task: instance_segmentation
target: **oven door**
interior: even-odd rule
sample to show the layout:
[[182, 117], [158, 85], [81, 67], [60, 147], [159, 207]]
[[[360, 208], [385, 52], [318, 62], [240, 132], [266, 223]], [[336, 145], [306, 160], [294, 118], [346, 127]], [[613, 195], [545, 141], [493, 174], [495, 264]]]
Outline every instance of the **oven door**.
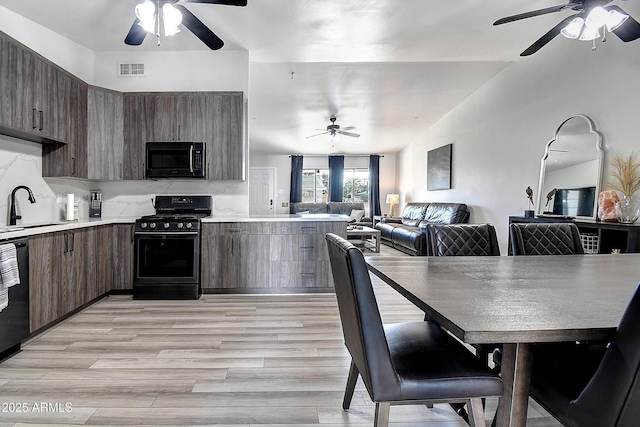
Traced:
[[159, 232], [136, 232], [134, 236], [135, 246], [134, 284], [162, 284], [199, 283], [200, 273], [200, 241], [198, 232], [163, 233]]

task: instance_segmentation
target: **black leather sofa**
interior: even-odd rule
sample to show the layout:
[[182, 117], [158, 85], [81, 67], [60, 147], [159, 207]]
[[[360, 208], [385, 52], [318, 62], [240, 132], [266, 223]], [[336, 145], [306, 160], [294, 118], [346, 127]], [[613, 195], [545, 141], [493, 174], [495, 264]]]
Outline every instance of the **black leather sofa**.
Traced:
[[456, 203], [422, 202], [411, 202], [406, 204], [400, 217], [384, 218], [374, 227], [380, 231], [382, 243], [409, 254], [420, 256], [430, 255], [430, 246], [426, 230], [427, 225], [433, 223], [445, 224], [468, 223], [469, 215], [466, 204]]

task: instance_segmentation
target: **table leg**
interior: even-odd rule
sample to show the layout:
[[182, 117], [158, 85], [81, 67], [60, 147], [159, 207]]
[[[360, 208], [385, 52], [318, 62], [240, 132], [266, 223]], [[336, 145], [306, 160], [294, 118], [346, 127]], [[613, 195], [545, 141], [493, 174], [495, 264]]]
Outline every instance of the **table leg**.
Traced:
[[501, 369], [504, 386], [504, 392], [499, 404], [497, 414], [497, 427], [525, 427], [527, 420], [527, 414], [531, 375], [532, 353], [533, 345], [530, 343], [520, 343], [516, 344], [504, 344]]

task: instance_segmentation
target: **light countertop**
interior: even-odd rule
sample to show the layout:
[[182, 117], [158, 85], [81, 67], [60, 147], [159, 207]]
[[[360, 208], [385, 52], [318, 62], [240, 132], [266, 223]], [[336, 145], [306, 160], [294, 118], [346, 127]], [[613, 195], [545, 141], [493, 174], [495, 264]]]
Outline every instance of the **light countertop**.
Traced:
[[[20, 224], [13, 226], [0, 226], [0, 241], [47, 233], [77, 229], [94, 226], [117, 224], [133, 224], [138, 217], [107, 217], [93, 219], [77, 221], [57, 221], [49, 223], [39, 224]], [[349, 222], [350, 216], [335, 214], [291, 214], [292, 215], [257, 216], [211, 217], [202, 218], [202, 223], [254, 222], [283, 222], [326, 221]]]
[[0, 241], [40, 234], [77, 229], [94, 226], [116, 224], [133, 224], [137, 218], [116, 217], [110, 218], [98, 218], [80, 221], [57, 221], [49, 223], [39, 224], [20, 224], [13, 226], [0, 226]]
[[347, 222], [351, 219], [349, 216], [337, 214], [283, 214], [285, 215], [262, 216], [253, 216], [249, 215], [245, 216], [223, 217], [218, 217], [214, 216], [201, 219], [203, 223], [238, 222], [286, 222], [291, 221], [295, 222], [306, 221], [328, 221]]

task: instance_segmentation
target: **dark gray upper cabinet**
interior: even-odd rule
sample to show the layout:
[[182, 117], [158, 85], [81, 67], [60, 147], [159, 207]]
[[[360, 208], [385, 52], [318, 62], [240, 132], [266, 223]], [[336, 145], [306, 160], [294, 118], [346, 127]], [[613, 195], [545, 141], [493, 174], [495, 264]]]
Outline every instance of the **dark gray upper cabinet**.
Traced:
[[172, 141], [203, 142], [207, 144], [207, 180], [245, 180], [246, 136], [246, 103], [242, 92], [230, 92], [122, 93], [90, 86], [8, 36], [0, 31], [0, 133], [27, 140], [43, 143], [43, 177], [73, 177], [98, 180], [144, 180], [145, 160], [145, 143], [151, 141]]
[[144, 146], [146, 142], [170, 142], [174, 141], [197, 142], [205, 142], [207, 147], [207, 180], [245, 180], [245, 104], [242, 92], [186, 92], [182, 93], [124, 93], [124, 132], [125, 160], [124, 179], [144, 179]]
[[97, 180], [123, 180], [124, 158], [123, 113], [123, 93], [92, 86], [88, 88], [87, 107], [88, 112], [87, 119], [87, 178]]
[[83, 83], [73, 76], [4, 34], [0, 33], [0, 57], [1, 61], [0, 86], [2, 105], [0, 109], [0, 126], [2, 133], [24, 139], [44, 143], [64, 143], [75, 142], [86, 133], [78, 130], [77, 120], [82, 118], [82, 102], [78, 97], [78, 85]]

